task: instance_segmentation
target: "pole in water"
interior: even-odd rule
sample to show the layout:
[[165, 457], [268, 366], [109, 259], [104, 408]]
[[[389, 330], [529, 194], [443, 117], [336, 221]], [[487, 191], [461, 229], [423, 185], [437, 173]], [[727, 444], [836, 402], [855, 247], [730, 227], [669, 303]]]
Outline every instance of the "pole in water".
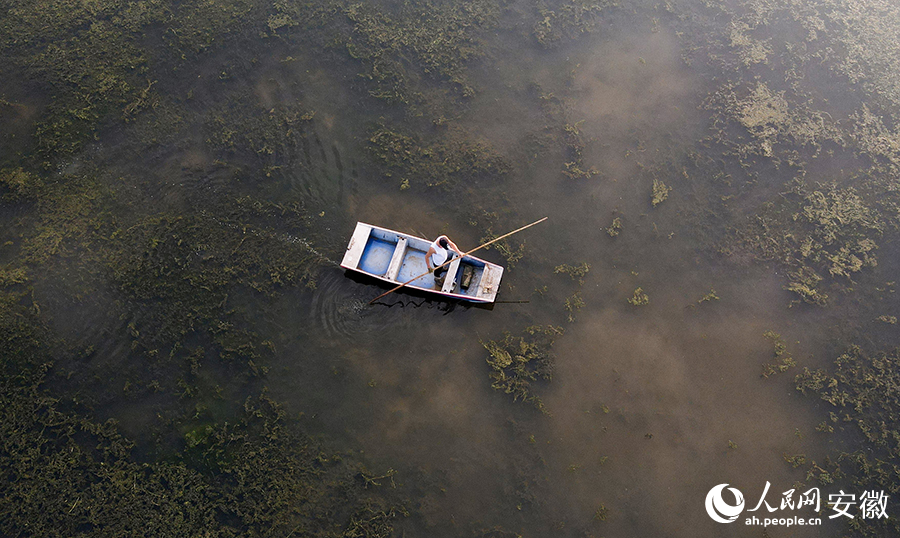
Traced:
[[[485, 243], [463, 254], [461, 259], [491, 244], [542, 222], [548, 219], [548, 217], [544, 217], [532, 223], [512, 231]], [[414, 281], [431, 273], [433, 271], [429, 271], [411, 279], [380, 295], [367, 304], [371, 305], [379, 299], [404, 287]], [[446, 261], [433, 269], [436, 270], [449, 264], [452, 262], [453, 258]]]

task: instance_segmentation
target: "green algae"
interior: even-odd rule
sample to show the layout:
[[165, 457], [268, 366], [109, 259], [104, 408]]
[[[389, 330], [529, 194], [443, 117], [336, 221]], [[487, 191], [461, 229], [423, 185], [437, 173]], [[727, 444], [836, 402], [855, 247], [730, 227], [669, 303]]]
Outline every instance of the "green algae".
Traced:
[[574, 281], [578, 281], [579, 285], [583, 285], [583, 280], [584, 278], [590, 270], [590, 263], [582, 262], [575, 266], [566, 264], [562, 264], [554, 268], [554, 274], [566, 274]]
[[375, 476], [350, 454], [338, 454], [307, 434], [266, 394], [247, 398], [241, 411], [228, 422], [199, 424], [186, 434], [183, 446], [168, 458], [150, 462], [140, 461], [134, 454], [134, 444], [119, 433], [116, 421], [98, 422], [42, 389], [65, 347], [54, 339], [35, 311], [23, 305], [24, 295], [0, 292], [0, 387], [0, 402], [6, 411], [0, 425], [5, 441], [0, 449], [0, 473], [4, 478], [0, 487], [0, 533], [24, 536], [95, 536], [152, 534], [156, 536], [182, 536], [186, 533], [222, 537], [299, 533], [303, 535], [391, 537], [394, 525], [406, 512], [386, 488], [369, 478]]
[[559, 47], [562, 43], [576, 39], [588, 34], [598, 31], [603, 21], [599, 16], [611, 8], [617, 6], [616, 2], [605, 0], [594, 0], [588, 1], [572, 0], [556, 3], [552, 3], [541, 0], [536, 2], [534, 8], [537, 13], [536, 20], [532, 27], [532, 34], [535, 40], [543, 47], [548, 49]]
[[[3, 448], [4, 495], [0, 507], [0, 531], [26, 536], [106, 536], [150, 533], [157, 536], [180, 536], [186, 533], [223, 537], [296, 532], [329, 536], [390, 536], [401, 511], [382, 497], [377, 488], [367, 488], [359, 478], [367, 470], [345, 458], [322, 458], [324, 447], [302, 433], [267, 398], [248, 399], [243, 415], [236, 422], [212, 428], [186, 445], [183, 459], [141, 464], [131, 456], [132, 444], [117, 433], [114, 423], [97, 424], [81, 416], [60, 410], [56, 401], [31, 388], [23, 388], [0, 395], [4, 408], [13, 413], [0, 426], [7, 441]], [[212, 467], [218, 471], [214, 476], [207, 473]]]
[[0, 170], [0, 198], [6, 202], [14, 202], [35, 200], [43, 187], [43, 182], [37, 175], [27, 172], [21, 168]]
[[643, 306], [649, 304], [649, 297], [640, 286], [634, 292], [632, 297], [626, 300], [628, 303], [634, 306]]
[[818, 288], [825, 278], [819, 272], [829, 275], [833, 283], [838, 277], [852, 283], [854, 275], [866, 268], [877, 265], [876, 250], [884, 228], [877, 211], [865, 202], [853, 188], [840, 188], [834, 185], [826, 185], [813, 189], [798, 185], [785, 194], [780, 204], [770, 206], [750, 230], [744, 233], [744, 239], [760, 257], [783, 263], [789, 270], [790, 282], [786, 288], [799, 296], [801, 301], [822, 306], [827, 303], [828, 295]]
[[148, 57], [142, 48], [142, 35], [151, 26], [168, 18], [167, 10], [161, 2], [128, 1], [109, 3], [84, 2], [72, 0], [55, 0], [51, 2], [35, 2], [20, 0], [13, 3], [0, 19], [0, 50], [19, 73], [27, 74], [29, 86], [48, 90], [52, 101], [36, 127], [34, 135], [41, 158], [47, 161], [57, 154], [73, 154], [96, 134], [100, 124], [112, 117], [130, 118], [147, 106], [150, 97], [144, 90], [151, 86]]
[[796, 366], [796, 362], [787, 350], [787, 346], [781, 335], [770, 330], [764, 333], [763, 336], [773, 342], [774, 347], [773, 358], [777, 360], [772, 363], [764, 363], [761, 377], [766, 378], [776, 374], [785, 372], [790, 368]]
[[550, 351], [554, 338], [564, 333], [562, 328], [551, 326], [544, 327], [534, 326], [525, 330], [527, 337], [515, 337], [506, 332], [502, 340], [481, 341], [490, 356], [486, 360], [491, 369], [492, 387], [512, 396], [514, 401], [528, 402], [545, 414], [550, 414], [536, 390], [539, 382], [552, 380], [553, 356]]
[[716, 294], [716, 291], [712, 288], [710, 288], [710, 291], [698, 300], [696, 303], [701, 304], [705, 302], [717, 301], [721, 298]]
[[567, 318], [570, 324], [576, 321], [576, 313], [587, 305], [586, 304], [578, 291], [571, 296], [566, 298], [564, 303], [565, 309], [568, 313]]
[[[900, 471], [900, 405], [897, 388], [900, 384], [898, 365], [900, 358], [898, 350], [870, 353], [855, 345], [850, 347], [836, 359], [830, 370], [820, 369], [814, 370], [806, 369], [794, 379], [797, 390], [804, 394], [817, 396], [829, 405], [829, 419], [816, 428], [825, 433], [837, 430], [850, 431], [861, 437], [821, 465], [811, 462], [807, 472], [807, 480], [827, 484], [839, 479], [860, 488], [881, 489], [893, 497], [900, 492], [896, 477]], [[897, 532], [900, 528], [893, 519], [883, 520], [878, 519], [861, 526], [852, 526], [861, 536], [886, 536]]]
[[654, 178], [652, 186], [651, 201], [652, 206], [655, 207], [665, 201], [668, 197], [672, 189], [664, 183], [655, 178]]
[[607, 233], [610, 237], [615, 237], [619, 235], [623, 228], [622, 218], [617, 216], [613, 218], [613, 220], [609, 227], [605, 228]]
[[381, 166], [383, 176], [399, 183], [405, 182], [414, 186], [440, 187], [445, 190], [472, 188], [484, 184], [488, 185], [501, 179], [510, 172], [510, 164], [489, 146], [469, 140], [461, 134], [448, 134], [430, 143], [409, 135], [386, 128], [376, 129], [368, 138], [368, 148], [373, 160]]
[[295, 205], [281, 205], [240, 197], [220, 207], [185, 216], [169, 215], [152, 216], [134, 224], [116, 236], [122, 247], [109, 257], [110, 275], [122, 291], [144, 309], [143, 320], [135, 331], [135, 344], [153, 353], [171, 353], [181, 348], [181, 343], [199, 327], [205, 327], [223, 359], [258, 360], [267, 347], [264, 342], [256, 342], [252, 334], [235, 326], [233, 310], [227, 307], [229, 295], [243, 287], [268, 296], [283, 286], [312, 285], [314, 276], [313, 270], [322, 260], [306, 241], [298, 240], [273, 228], [274, 223], [298, 231], [307, 228], [307, 218], [303, 209]]
[[281, 106], [265, 108], [248, 95], [238, 95], [220, 107], [209, 112], [204, 125], [207, 144], [222, 160], [259, 163], [258, 174], [271, 178], [281, 168], [292, 170], [299, 168], [308, 168], [302, 152], [298, 150], [310, 138], [315, 114], [299, 103], [291, 103]]

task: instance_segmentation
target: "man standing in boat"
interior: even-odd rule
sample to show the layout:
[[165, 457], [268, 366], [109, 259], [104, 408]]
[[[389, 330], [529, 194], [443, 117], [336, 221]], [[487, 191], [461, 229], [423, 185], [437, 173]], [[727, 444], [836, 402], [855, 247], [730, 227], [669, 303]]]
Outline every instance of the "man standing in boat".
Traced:
[[452, 258], [454, 252], [461, 257], [463, 254], [453, 242], [445, 235], [440, 235], [430, 246], [425, 257], [426, 263], [429, 271], [433, 273], [436, 286], [439, 288], [443, 286], [444, 279], [448, 270], [448, 266], [439, 267]]

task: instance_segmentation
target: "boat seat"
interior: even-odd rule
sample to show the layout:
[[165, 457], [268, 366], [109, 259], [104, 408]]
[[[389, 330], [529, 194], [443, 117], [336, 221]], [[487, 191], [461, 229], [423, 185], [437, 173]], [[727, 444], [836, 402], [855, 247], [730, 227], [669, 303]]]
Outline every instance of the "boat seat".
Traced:
[[462, 258], [457, 256], [450, 264], [445, 279], [442, 289], [442, 292], [449, 293], [453, 293], [456, 282], [456, 277]]
[[397, 281], [403, 262], [407, 247], [408, 240], [405, 237], [400, 237], [384, 277], [392, 281]]

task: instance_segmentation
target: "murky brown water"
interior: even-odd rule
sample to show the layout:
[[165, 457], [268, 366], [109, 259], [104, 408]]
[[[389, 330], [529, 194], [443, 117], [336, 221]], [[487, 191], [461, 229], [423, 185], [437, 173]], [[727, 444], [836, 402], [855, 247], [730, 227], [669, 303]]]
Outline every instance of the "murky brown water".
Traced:
[[[383, 289], [329, 264], [318, 277], [315, 290], [291, 290], [274, 299], [261, 299], [259, 330], [277, 349], [267, 377], [225, 387], [227, 405], [242, 401], [247, 385], [264, 386], [310, 427], [363, 456], [373, 469], [396, 468], [399, 487], [413, 499], [426, 536], [457, 536], [497, 526], [528, 536], [583, 536], [760, 537], [762, 527], [713, 523], [703, 508], [709, 488], [725, 482], [740, 489], [754, 506], [768, 480], [771, 503], [805, 476], [785, 463], [785, 456], [801, 454], [818, 461], [835, 448], [812, 428], [823, 416], [813, 398], [802, 398], [792, 386], [794, 371], [762, 379], [762, 364], [773, 361], [773, 343], [764, 332], [779, 332], [802, 367], [824, 365], [841, 310], [791, 311], [783, 277], [770, 268], [710, 252], [694, 233], [693, 188], [683, 164], [708, 133], [711, 117], [700, 105], [711, 89], [707, 75], [683, 61], [682, 38], [660, 21], [640, 17], [553, 50], [500, 43], [471, 68], [479, 92], [450, 122], [452, 127], [490, 145], [514, 164], [504, 184], [469, 193], [473, 203], [496, 203], [520, 226], [547, 215], [550, 220], [514, 238], [526, 245], [526, 256], [505, 273], [499, 303], [490, 308], [448, 304], [400, 292], [367, 306]], [[304, 200], [321, 236], [322, 251], [336, 263], [357, 220], [430, 237], [447, 232], [464, 251], [479, 245], [485, 231], [468, 225], [455, 197], [436, 190], [403, 189], [366, 166], [364, 132], [391, 110], [372, 109], [362, 118], [351, 71], [302, 56], [285, 61], [291, 46], [241, 74], [234, 83], [265, 109], [300, 103], [317, 113], [294, 153], [278, 157], [295, 165], [274, 172], [269, 197], [275, 201]], [[179, 145], [141, 156], [97, 150], [113, 171], [145, 167], [148, 175], [130, 182], [136, 201], [147, 195], [167, 207], [190, 208], [189, 192], [236, 183], [233, 173], [204, 148], [202, 127], [194, 124]], [[539, 389], [547, 415], [491, 389], [483, 343], [535, 324], [563, 326], [565, 333], [554, 342], [554, 380]], [[80, 319], [60, 319], [54, 328], [66, 336], [106, 331], [111, 337], [97, 355], [122, 358], [127, 341], [113, 336], [126, 322], [98, 306], [82, 307]], [[545, 128], [576, 125], [583, 141], [583, 161], [598, 174], [577, 180], [563, 177], [561, 148], [534, 147]], [[139, 438], [147, 410], [159, 402], [116, 403], [101, 412], [120, 419], [123, 430]], [[822, 527], [773, 529], [770, 536], [837, 537], [842, 527], [826, 519]], [[667, 200], [653, 208], [650, 201], [654, 178], [674, 187]], [[581, 283], [553, 270], [557, 265], [591, 264]], [[212, 109], [217, 96], [198, 90], [190, 107]], [[639, 286], [650, 296], [648, 305], [634, 307], [626, 301]], [[777, 192], [785, 177], [762, 176], [762, 188]], [[577, 293], [585, 306], [567, 313], [563, 302]], [[618, 215], [624, 226], [614, 239], [605, 230]], [[196, 77], [216, 77], [220, 67], [212, 61]], [[24, 108], [13, 118], [13, 131], [31, 113]], [[606, 521], [594, 520], [600, 506], [608, 510]], [[496, 249], [482, 256], [503, 264]], [[719, 300], [700, 302], [713, 288]]]
[[[814, 406], [794, 391], [790, 374], [761, 379], [761, 365], [772, 357], [772, 342], [762, 336], [767, 329], [782, 333], [797, 358], [821, 351], [828, 322], [817, 315], [798, 318], [790, 314], [782, 280], [766, 268], [751, 269], [707, 258], [685, 237], [678, 190], [658, 208], [650, 209], [648, 165], [665, 163], [692, 149], [707, 120], [697, 107], [706, 83], [682, 61], [674, 34], [647, 26], [616, 31], [561, 53], [528, 52], [490, 65], [497, 73], [485, 72], [485, 90], [459, 120], [467, 131], [509, 152], [520, 152], [522, 135], [540, 128], [545, 119], [525, 87], [536, 80], [544, 91], [571, 95], [571, 122], [577, 122], [586, 140], [585, 161], [601, 172], [594, 178], [578, 182], [559, 177], [560, 162], [539, 159], [517, 167], [506, 194], [523, 223], [547, 214], [549, 222], [521, 234], [529, 255], [506, 275], [501, 300], [526, 300], [525, 304], [498, 304], [491, 310], [448, 306], [400, 293], [371, 308], [364, 305], [380, 288], [329, 271], [316, 292], [283, 309], [278, 324], [300, 328], [301, 339], [284, 352], [269, 385], [278, 398], [322, 428], [356, 446], [381, 466], [400, 469], [402, 478], [422, 469], [439, 479], [444, 493], [432, 501], [429, 522], [435, 535], [456, 535], [455, 521], [480, 521], [486, 529], [498, 524], [526, 535], [667, 536], [761, 536], [762, 528], [713, 523], [702, 505], [709, 488], [723, 482], [739, 487], [754, 505], [767, 481], [771, 482], [770, 503], [802, 476], [785, 464], [784, 455], [803, 453], [815, 459], [826, 451], [813, 434]], [[497, 338], [506, 330], [516, 333], [531, 323], [562, 323], [567, 333], [555, 342], [556, 370], [543, 396], [550, 416], [511, 403], [490, 389], [482, 340]], [[465, 250], [478, 244], [478, 231], [459, 223], [436, 195], [423, 199], [368, 180], [363, 170], [358, 193], [346, 197], [340, 207], [347, 236], [357, 220], [430, 235], [447, 231]], [[581, 286], [552, 270], [560, 263], [592, 265]], [[577, 290], [586, 304], [569, 324], [560, 313], [563, 300]], [[789, 529], [790, 536], [836, 536], [839, 526], [826, 524], [818, 529]], [[650, 295], [650, 305], [635, 308], [625, 301], [639, 285]], [[604, 232], [615, 214], [624, 216], [624, 231], [613, 240]], [[340, 123], [325, 109], [329, 132], [340, 133]], [[591, 520], [600, 505], [609, 509], [608, 522]], [[677, 185], [678, 170], [667, 170], [660, 177]], [[697, 303], [713, 287], [721, 300]], [[534, 496], [534, 505], [516, 501], [524, 493]], [[547, 284], [543, 297], [532, 290]]]

